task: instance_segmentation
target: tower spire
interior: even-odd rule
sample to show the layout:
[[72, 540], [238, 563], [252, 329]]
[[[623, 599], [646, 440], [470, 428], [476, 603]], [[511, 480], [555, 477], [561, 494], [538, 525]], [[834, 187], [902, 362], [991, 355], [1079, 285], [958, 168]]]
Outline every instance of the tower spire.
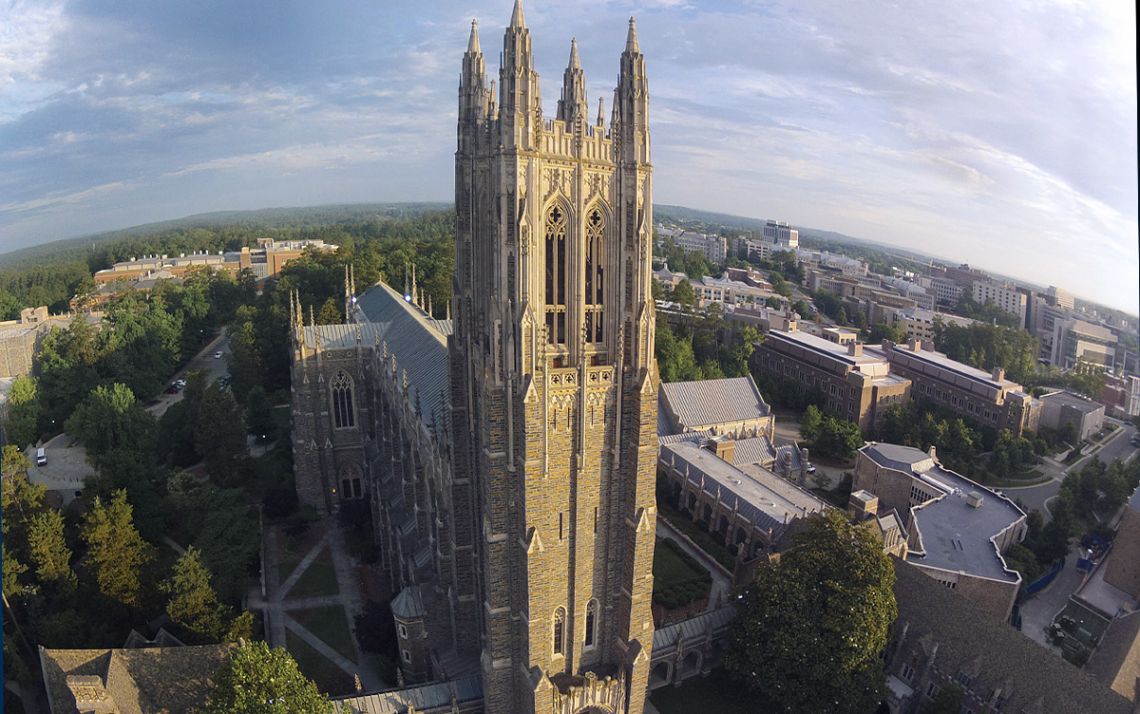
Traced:
[[479, 40], [477, 19], [472, 19], [471, 28], [467, 50], [467, 53], [472, 55], [481, 54], [481, 49]]
[[510, 28], [524, 28], [525, 24], [523, 16], [522, 0], [515, 0], [510, 23]]
[[581, 65], [576, 38], [572, 40], [568, 65], [564, 73], [564, 81], [562, 95], [558, 105], [558, 118], [565, 122], [569, 127], [580, 119], [587, 119], [587, 104], [584, 74]]
[[629, 20], [629, 27], [627, 35], [626, 48], [626, 52], [633, 54], [638, 54], [640, 53], [637, 35], [635, 18], [632, 15]]

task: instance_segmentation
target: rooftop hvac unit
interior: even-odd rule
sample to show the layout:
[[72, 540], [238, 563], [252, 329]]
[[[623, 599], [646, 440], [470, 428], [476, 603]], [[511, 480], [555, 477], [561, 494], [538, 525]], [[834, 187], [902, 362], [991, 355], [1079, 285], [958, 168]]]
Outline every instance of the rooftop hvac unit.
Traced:
[[983, 497], [978, 491], [971, 491], [966, 498], [968, 505], [974, 508], [980, 508], [983, 502]]

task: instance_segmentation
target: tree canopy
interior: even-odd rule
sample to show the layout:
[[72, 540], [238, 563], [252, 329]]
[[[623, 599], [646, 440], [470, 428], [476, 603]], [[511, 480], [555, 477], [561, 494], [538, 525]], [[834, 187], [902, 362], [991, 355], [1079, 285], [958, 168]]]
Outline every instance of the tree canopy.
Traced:
[[792, 548], [776, 562], [761, 564], [755, 579], [740, 596], [738, 617], [725, 656], [725, 667], [746, 686], [759, 692], [784, 711], [807, 714], [840, 712], [853, 714], [871, 711], [878, 705], [886, 678], [879, 655], [887, 643], [889, 626], [898, 615], [892, 588], [894, 576], [893, 564], [869, 530], [849, 523], [841, 512], [831, 511], [812, 519], [807, 529], [796, 538]]
[[83, 525], [83, 536], [100, 591], [110, 599], [127, 606], [134, 607], [141, 604], [143, 587], [141, 579], [142, 568], [152, 559], [151, 547], [142, 539], [134, 525], [132, 516], [133, 510], [127, 499], [127, 491], [118, 489], [106, 506], [99, 497], [95, 499]]
[[301, 673], [295, 660], [283, 649], [269, 647], [265, 642], [244, 642], [231, 650], [229, 659], [217, 675], [215, 688], [208, 701], [206, 709], [207, 714], [327, 714], [333, 711], [331, 703], [318, 690], [315, 684]]

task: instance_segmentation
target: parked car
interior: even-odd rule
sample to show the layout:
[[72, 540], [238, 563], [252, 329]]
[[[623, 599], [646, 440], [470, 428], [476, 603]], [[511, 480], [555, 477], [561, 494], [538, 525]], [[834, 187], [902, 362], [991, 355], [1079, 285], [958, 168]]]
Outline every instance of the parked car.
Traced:
[[814, 465], [807, 461], [805, 470], [808, 474], [812, 474], [816, 473], [817, 469]]
[[48, 462], [45, 448], [41, 447], [37, 449], [35, 455], [36, 465], [39, 467], [46, 466]]
[[215, 352], [213, 356], [215, 359], [219, 359], [223, 357], [223, 352], [219, 350]]
[[178, 385], [174, 383], [170, 384], [164, 391], [165, 394], [176, 394], [180, 391]]

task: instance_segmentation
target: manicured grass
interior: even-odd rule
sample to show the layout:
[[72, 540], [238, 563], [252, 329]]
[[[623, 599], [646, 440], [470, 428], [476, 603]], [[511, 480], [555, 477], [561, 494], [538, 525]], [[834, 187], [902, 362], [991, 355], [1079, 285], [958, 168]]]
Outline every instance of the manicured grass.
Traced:
[[287, 615], [349, 660], [355, 661], [355, 656], [352, 637], [345, 615], [344, 609], [340, 605], [300, 610], [289, 610]]
[[687, 553], [672, 539], [667, 538], [657, 543], [654, 553], [653, 570], [654, 582], [653, 601], [668, 609], [673, 609], [683, 607], [702, 598], [707, 598], [711, 589], [711, 574]]
[[661, 714], [692, 714], [696, 712], [714, 712], [718, 714], [764, 714], [777, 711], [755, 695], [743, 689], [719, 669], [711, 673], [706, 677], [695, 677], [684, 682], [680, 687], [666, 686], [653, 691], [650, 696], [650, 701]]
[[331, 561], [331, 555], [328, 549], [324, 548], [310, 563], [287, 594], [286, 597], [290, 599], [331, 595], [336, 595], [339, 591], [337, 583], [335, 569]]
[[354, 692], [354, 683], [352, 677], [311, 647], [292, 631], [286, 630], [286, 644], [287, 648], [297, 662], [299, 667], [303, 674], [314, 681], [321, 692], [336, 695]]
[[698, 547], [713, 558], [731, 573], [735, 568], [735, 557], [727, 547], [714, 538], [714, 536], [691, 519], [687, 512], [679, 511], [666, 502], [659, 500], [658, 505], [659, 512], [668, 522], [694, 542]]

